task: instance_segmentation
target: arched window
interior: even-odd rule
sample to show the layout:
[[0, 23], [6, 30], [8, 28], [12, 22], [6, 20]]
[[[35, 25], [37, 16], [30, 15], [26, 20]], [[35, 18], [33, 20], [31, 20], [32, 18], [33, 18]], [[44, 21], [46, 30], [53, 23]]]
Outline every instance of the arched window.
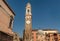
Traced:
[[28, 11], [29, 13], [29, 10]]

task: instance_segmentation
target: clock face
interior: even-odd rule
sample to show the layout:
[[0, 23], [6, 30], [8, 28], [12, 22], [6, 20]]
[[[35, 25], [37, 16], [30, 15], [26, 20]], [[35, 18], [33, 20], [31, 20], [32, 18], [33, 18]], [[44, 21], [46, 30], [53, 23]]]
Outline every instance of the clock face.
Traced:
[[25, 22], [28, 24], [30, 24], [30, 21], [28, 20]]
[[28, 15], [27, 18], [30, 18]]

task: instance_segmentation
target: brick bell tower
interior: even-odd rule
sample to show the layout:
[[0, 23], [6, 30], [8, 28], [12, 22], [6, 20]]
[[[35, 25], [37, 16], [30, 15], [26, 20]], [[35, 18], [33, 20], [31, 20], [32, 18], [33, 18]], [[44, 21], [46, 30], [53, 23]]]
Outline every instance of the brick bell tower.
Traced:
[[25, 19], [25, 25], [24, 36], [24, 41], [31, 41], [31, 37], [32, 31], [32, 19], [31, 8], [31, 4], [28, 2], [26, 6], [26, 10]]

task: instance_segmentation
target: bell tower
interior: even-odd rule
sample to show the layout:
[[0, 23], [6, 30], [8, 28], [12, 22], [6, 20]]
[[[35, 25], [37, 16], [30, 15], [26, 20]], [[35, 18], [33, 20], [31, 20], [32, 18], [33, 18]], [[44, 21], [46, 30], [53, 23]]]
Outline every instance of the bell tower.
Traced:
[[32, 26], [32, 16], [31, 11], [31, 7], [30, 3], [27, 3], [26, 10], [25, 21], [25, 29], [31, 30]]
[[24, 41], [31, 41], [31, 37], [32, 31], [32, 19], [31, 8], [31, 4], [28, 2], [26, 6], [26, 10], [25, 19], [25, 28], [24, 35], [25, 33], [24, 37]]

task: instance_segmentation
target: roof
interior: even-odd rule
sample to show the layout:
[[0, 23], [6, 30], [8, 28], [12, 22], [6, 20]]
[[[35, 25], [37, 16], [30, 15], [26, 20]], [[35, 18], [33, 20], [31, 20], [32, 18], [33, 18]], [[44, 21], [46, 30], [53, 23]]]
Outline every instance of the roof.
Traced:
[[32, 29], [32, 31], [38, 31], [38, 29]]
[[5, 0], [2, 1], [7, 5], [7, 6], [14, 15], [15, 15], [15, 14], [11, 8], [10, 7]]
[[40, 30], [47, 31], [57, 31], [57, 29], [32, 29], [32, 31], [36, 31]]
[[41, 29], [44, 31], [50, 31], [48, 30], [53, 31], [57, 31], [57, 29]]

